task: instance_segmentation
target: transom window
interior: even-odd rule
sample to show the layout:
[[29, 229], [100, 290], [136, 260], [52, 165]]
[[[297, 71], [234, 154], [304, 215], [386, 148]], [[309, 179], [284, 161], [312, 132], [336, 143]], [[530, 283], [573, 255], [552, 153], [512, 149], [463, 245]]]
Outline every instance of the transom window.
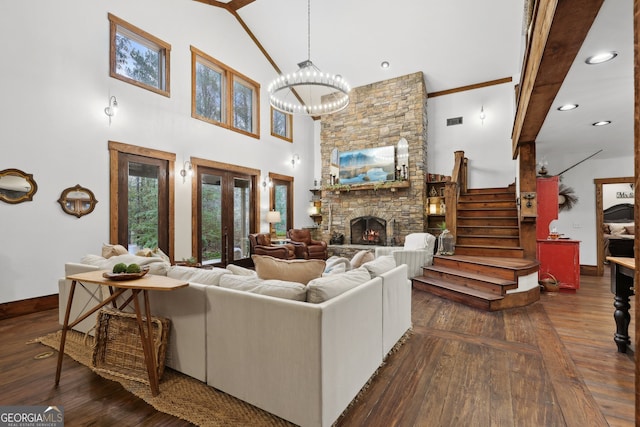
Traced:
[[292, 115], [288, 114], [278, 110], [271, 107], [271, 134], [275, 136], [290, 142], [293, 142]]
[[192, 46], [192, 117], [255, 137], [259, 137], [259, 84], [218, 61]]
[[171, 46], [167, 43], [157, 38], [113, 15], [108, 13], [110, 24], [110, 76], [166, 96], [170, 96], [169, 75], [169, 62]]

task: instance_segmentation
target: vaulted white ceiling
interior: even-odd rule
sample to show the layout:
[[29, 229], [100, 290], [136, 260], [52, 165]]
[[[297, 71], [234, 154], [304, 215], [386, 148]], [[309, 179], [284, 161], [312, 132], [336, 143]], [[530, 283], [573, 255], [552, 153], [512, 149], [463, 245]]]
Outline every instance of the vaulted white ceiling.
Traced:
[[[420, 71], [424, 73], [429, 93], [510, 77], [517, 83], [520, 75], [524, 42], [525, 0], [460, 0], [452, 1], [430, 0], [311, 0], [310, 25], [310, 58], [322, 71], [341, 74], [354, 87]], [[550, 110], [537, 140], [537, 159], [561, 156], [565, 163], [579, 160], [601, 149], [600, 157], [633, 156], [633, 53], [632, 0], [605, 0], [598, 16]], [[298, 63], [308, 59], [307, 14], [307, 0], [232, 0], [230, 3], [283, 73], [296, 71]], [[584, 63], [585, 58], [601, 50], [616, 50], [619, 57], [608, 63], [590, 66]], [[578, 110], [558, 112], [555, 107], [568, 102], [580, 104]], [[600, 120], [613, 120], [610, 126], [595, 127], [590, 124]], [[380, 67], [382, 60], [391, 64], [387, 70]]]

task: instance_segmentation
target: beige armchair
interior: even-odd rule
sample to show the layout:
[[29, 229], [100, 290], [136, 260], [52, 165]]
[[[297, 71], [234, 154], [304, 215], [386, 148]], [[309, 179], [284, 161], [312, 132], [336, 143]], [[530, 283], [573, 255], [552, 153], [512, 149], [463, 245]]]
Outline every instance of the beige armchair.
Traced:
[[393, 255], [397, 265], [407, 264], [407, 278], [410, 279], [422, 275], [422, 267], [432, 265], [435, 246], [436, 237], [428, 233], [413, 233], [406, 236], [403, 247], [377, 247], [375, 250], [375, 257], [386, 255]]

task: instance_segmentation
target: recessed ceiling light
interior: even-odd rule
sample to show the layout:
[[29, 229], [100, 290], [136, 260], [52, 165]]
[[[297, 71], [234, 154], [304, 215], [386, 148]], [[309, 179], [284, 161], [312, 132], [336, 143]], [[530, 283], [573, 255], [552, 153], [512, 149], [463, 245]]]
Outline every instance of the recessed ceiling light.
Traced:
[[589, 57], [584, 61], [588, 64], [591, 65], [598, 64], [609, 61], [613, 59], [617, 56], [617, 52], [611, 51], [607, 52], [600, 53]]
[[608, 121], [599, 121], [591, 124], [594, 126], [603, 126], [611, 124], [611, 121], [607, 120]]
[[380, 68], [386, 69], [390, 67], [390, 63], [387, 61], [383, 61], [380, 66], [382, 67]]
[[557, 110], [562, 111], [567, 111], [572, 110], [578, 108], [579, 105], [577, 104], [566, 104], [557, 108]]

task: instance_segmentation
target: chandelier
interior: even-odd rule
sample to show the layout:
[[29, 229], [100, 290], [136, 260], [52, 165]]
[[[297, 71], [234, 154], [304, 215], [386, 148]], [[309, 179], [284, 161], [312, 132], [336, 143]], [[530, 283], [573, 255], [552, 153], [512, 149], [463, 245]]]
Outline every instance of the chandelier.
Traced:
[[[308, 0], [308, 59], [298, 64], [299, 69], [291, 74], [281, 75], [268, 85], [268, 90], [270, 97], [270, 106], [282, 112], [292, 114], [304, 114], [312, 116], [334, 113], [344, 109], [349, 103], [349, 97], [350, 85], [339, 75], [324, 73], [310, 61], [310, 0]], [[299, 102], [301, 96], [308, 101], [309, 105]]]

